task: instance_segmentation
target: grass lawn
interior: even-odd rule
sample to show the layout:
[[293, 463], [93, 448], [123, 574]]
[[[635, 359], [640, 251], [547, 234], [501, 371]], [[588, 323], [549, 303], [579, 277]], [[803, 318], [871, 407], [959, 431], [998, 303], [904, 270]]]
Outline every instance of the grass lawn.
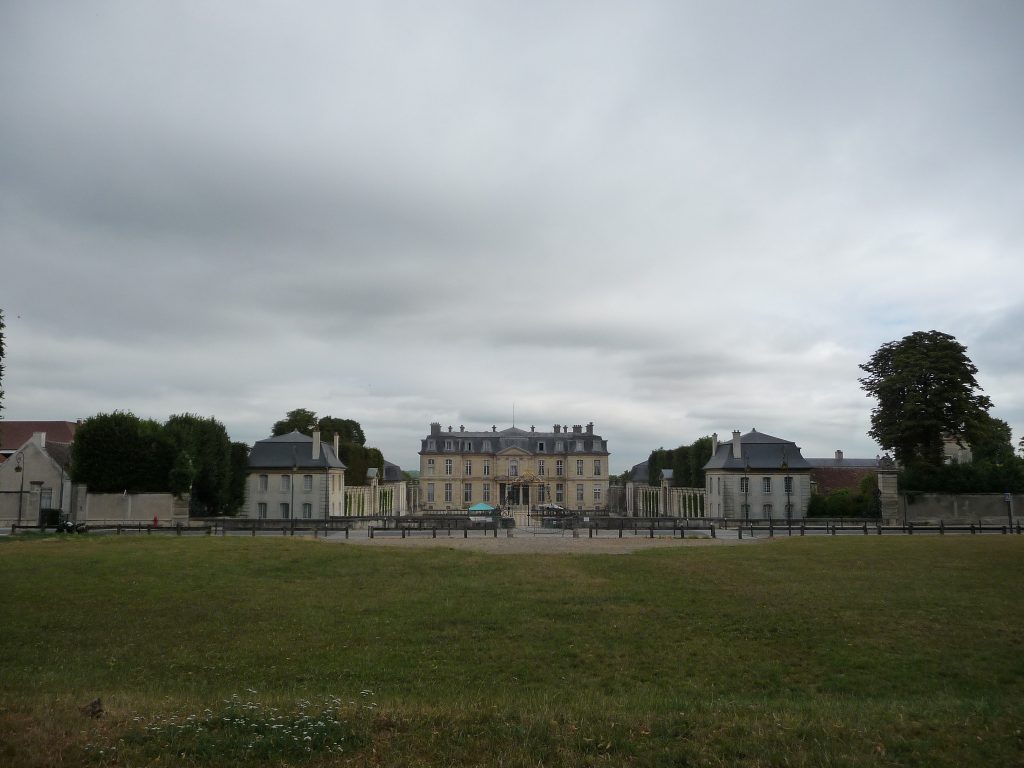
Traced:
[[[85, 536], [0, 540], [0, 766], [121, 765], [652, 766], [1024, 766], [1024, 635], [1020, 597], [1024, 576], [1024, 538], [1011, 536], [802, 538], [745, 546], [683, 547], [625, 555], [495, 555], [465, 551], [375, 548], [280, 538], [104, 538]], [[78, 709], [100, 696], [106, 713], [93, 720]]]

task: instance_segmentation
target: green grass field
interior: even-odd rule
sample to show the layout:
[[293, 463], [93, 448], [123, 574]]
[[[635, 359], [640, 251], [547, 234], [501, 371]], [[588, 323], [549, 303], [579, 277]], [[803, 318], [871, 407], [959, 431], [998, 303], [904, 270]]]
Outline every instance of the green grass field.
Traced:
[[[0, 766], [98, 765], [675, 766], [1024, 766], [1024, 629], [1020, 599], [1024, 573], [1024, 539], [1013, 536], [789, 539], [749, 546], [683, 547], [625, 555], [500, 556], [463, 551], [375, 548], [288, 539], [175, 539], [71, 537], [0, 540]], [[93, 720], [78, 709], [99, 695], [106, 714]]]

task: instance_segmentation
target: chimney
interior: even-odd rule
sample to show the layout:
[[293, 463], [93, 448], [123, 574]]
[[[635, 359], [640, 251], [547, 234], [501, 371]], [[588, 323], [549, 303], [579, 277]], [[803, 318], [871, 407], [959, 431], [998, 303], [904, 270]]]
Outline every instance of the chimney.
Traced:
[[593, 429], [594, 425], [592, 421], [586, 425], [586, 433], [589, 434], [593, 434]]
[[573, 425], [573, 432], [574, 434], [578, 434], [582, 433], [582, 425]]
[[340, 453], [340, 438], [339, 434], [335, 433], [333, 440], [333, 447], [334, 453], [336, 458], [338, 458]]
[[711, 438], [712, 456], [716, 455], [717, 453], [719, 443], [718, 442], [718, 437], [717, 433], [713, 433]]
[[46, 443], [46, 432], [34, 432], [32, 436], [32, 442], [36, 444], [40, 449], [45, 449]]
[[319, 430], [313, 430], [312, 435], [312, 460], [319, 460], [321, 452], [321, 439]]
[[460, 425], [460, 433], [465, 432], [465, 428], [464, 425]]
[[737, 459], [742, 459], [742, 449], [741, 434], [739, 430], [734, 430], [732, 434], [732, 458]]
[[835, 453], [835, 460], [840, 463], [843, 459], [843, 451], [841, 450], [836, 450]]
[[555, 434], [559, 434], [560, 433], [561, 425], [557, 424], [553, 425], [553, 430]]
[[430, 435], [439, 435], [441, 432], [441, 424], [437, 422], [432, 422], [430, 425]]

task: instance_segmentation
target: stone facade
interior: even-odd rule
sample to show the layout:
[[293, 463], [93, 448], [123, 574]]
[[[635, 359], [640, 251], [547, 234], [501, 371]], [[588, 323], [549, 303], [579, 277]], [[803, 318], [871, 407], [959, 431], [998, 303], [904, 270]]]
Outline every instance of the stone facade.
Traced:
[[41, 517], [46, 509], [59, 509], [66, 513], [71, 511], [71, 484], [68, 469], [70, 446], [62, 443], [48, 443], [46, 432], [35, 432], [13, 452], [8, 459], [0, 464], [0, 524], [38, 525], [41, 521]]
[[338, 441], [336, 437], [333, 445], [321, 444], [319, 431], [311, 437], [295, 431], [289, 434], [257, 441], [250, 452], [244, 515], [251, 518], [280, 520], [293, 519], [321, 520], [345, 515], [345, 467], [338, 458]]
[[717, 433], [712, 438], [712, 457], [704, 467], [706, 480], [706, 496], [705, 513], [708, 517], [757, 520], [772, 519], [804, 519], [811, 494], [810, 483], [810, 467], [795, 443], [751, 430], [745, 436], [734, 430], [731, 442], [719, 443]]
[[493, 425], [490, 431], [442, 430], [440, 423], [432, 423], [429, 435], [421, 441], [419, 491], [420, 511], [461, 512], [478, 503], [504, 508], [521, 509], [553, 504], [575, 512], [600, 512], [608, 509], [609, 455], [606, 441], [593, 432], [593, 424], [569, 426], [554, 425], [551, 432], [539, 432], [532, 426], [528, 431], [514, 427], [499, 431]]

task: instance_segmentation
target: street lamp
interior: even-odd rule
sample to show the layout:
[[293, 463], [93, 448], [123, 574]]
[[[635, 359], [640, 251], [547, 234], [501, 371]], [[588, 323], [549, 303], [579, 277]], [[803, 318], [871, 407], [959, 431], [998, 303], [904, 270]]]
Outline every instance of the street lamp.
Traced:
[[743, 505], [744, 519], [749, 521], [749, 461], [745, 463], [744, 470], [743, 487], [744, 485], [744, 503]]
[[20, 488], [19, 493], [18, 516], [18, 526], [20, 526], [22, 521], [22, 513], [24, 486], [24, 455], [23, 451], [18, 451], [15, 457], [15, 472], [21, 474]]
[[784, 479], [784, 489], [786, 493], [787, 502], [786, 503], [786, 516], [787, 520], [791, 520], [792, 504], [791, 506], [792, 483], [792, 478], [788, 473], [788, 464], [784, 458], [781, 465], [783, 472], [786, 473]]

